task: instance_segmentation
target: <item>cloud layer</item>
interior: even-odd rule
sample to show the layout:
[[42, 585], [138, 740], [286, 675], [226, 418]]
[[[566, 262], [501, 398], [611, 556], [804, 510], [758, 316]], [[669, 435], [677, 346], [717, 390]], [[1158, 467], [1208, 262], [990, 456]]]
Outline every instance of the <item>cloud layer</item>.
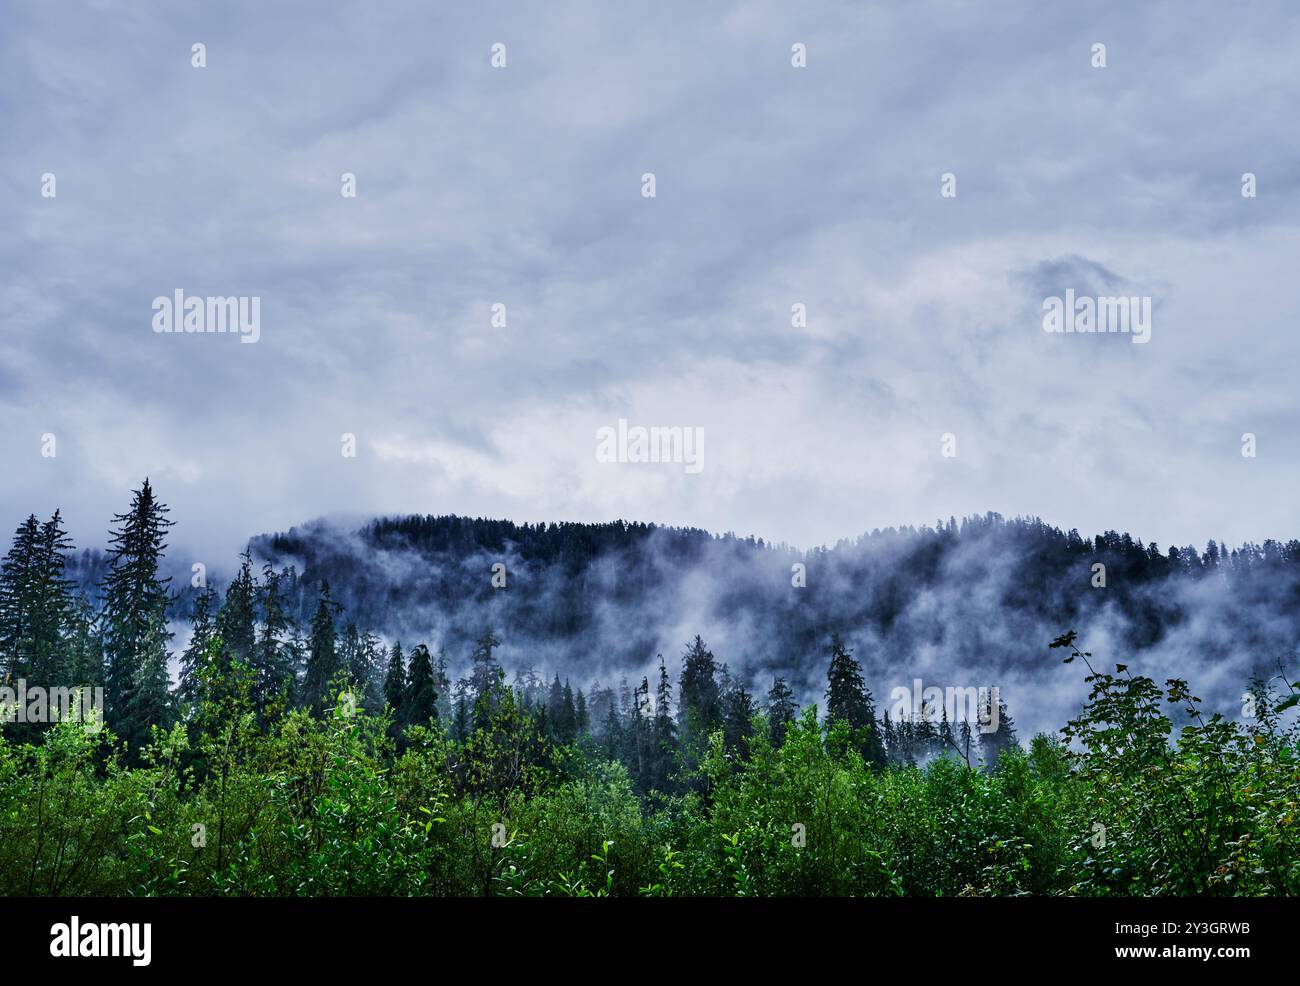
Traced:
[[[100, 544], [109, 518], [146, 473], [172, 508], [180, 550], [224, 561], [255, 531], [283, 529], [310, 516], [422, 512], [591, 521], [623, 517], [749, 533], [808, 547], [873, 528], [998, 509], [1092, 532], [1116, 527], [1164, 544], [1293, 535], [1297, 469], [1297, 165], [1287, 124], [1300, 93], [1300, 19], [1285, 1], [1235, 11], [1213, 3], [1099, 4], [1059, 11], [1036, 4], [667, 4], [487, 3], [451, 8], [247, 3], [220, 8], [27, 5], [10, 11], [0, 59], [0, 449], [12, 466], [0, 498], [8, 522], [61, 505], [80, 544]], [[1043, 333], [1043, 297], [1111, 286], [1154, 299], [1152, 341]], [[151, 332], [151, 300], [174, 292], [261, 296], [261, 342]], [[595, 432], [618, 421], [704, 428], [706, 469], [597, 462]], [[1240, 456], [1242, 433], [1257, 434], [1258, 458]], [[1257, 175], [1258, 198], [1241, 197], [1242, 173]], [[356, 174], [357, 198], [340, 196], [342, 173]], [[206, 44], [207, 68], [190, 67], [193, 43]], [[807, 45], [807, 68], [790, 66], [793, 43]], [[940, 197], [942, 174], [956, 175], [957, 198]], [[340, 455], [341, 434], [357, 436], [357, 458]], [[1106, 68], [1091, 67], [1093, 43], [1107, 44]], [[40, 196], [43, 174], [57, 176], [57, 198]], [[956, 435], [956, 458], [940, 456], [942, 434]], [[643, 173], [656, 174], [656, 198], [641, 197]], [[506, 44], [508, 67], [489, 64], [496, 42]], [[807, 327], [791, 326], [793, 304], [807, 305]], [[507, 305], [507, 326], [492, 327], [492, 304]], [[57, 436], [57, 458], [40, 455], [45, 433]]]

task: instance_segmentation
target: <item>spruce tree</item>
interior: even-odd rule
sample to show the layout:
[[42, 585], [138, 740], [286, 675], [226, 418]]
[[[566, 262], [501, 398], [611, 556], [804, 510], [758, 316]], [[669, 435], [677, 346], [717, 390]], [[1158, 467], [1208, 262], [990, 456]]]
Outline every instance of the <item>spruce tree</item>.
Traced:
[[121, 721], [120, 734], [127, 742], [130, 749], [137, 750], [149, 741], [152, 727], [166, 730], [174, 720], [173, 698], [169, 690], [168, 657], [167, 642], [170, 638], [163, 617], [163, 606], [159, 604], [142, 641], [134, 677], [123, 698], [124, 714]]
[[576, 722], [576, 711], [573, 691], [567, 678], [563, 688], [563, 699], [561, 709], [562, 715], [558, 730], [562, 743], [568, 744], [573, 742], [577, 737]]
[[402, 651], [400, 642], [395, 642], [390, 649], [388, 664], [384, 682], [384, 692], [386, 705], [393, 711], [395, 721], [400, 722], [403, 708], [407, 685]]
[[707, 648], [698, 634], [684, 654], [679, 686], [679, 698], [678, 717], [684, 739], [688, 738], [700, 745], [720, 723], [722, 716], [720, 687], [717, 678], [718, 667], [713, 654]]
[[130, 510], [113, 518], [108, 551], [109, 568], [102, 585], [104, 602], [102, 618], [105, 665], [105, 686], [108, 724], [120, 735], [139, 737], [146, 734], [149, 721], [127, 721], [128, 716], [157, 712], [162, 704], [155, 692], [160, 681], [166, 681], [166, 611], [169, 579], [159, 578], [159, 566], [166, 549], [166, 533], [172, 522], [167, 519], [168, 508], [156, 499], [147, 477], [140, 489], [134, 492]]
[[67, 555], [74, 547], [63, 530], [60, 512], [56, 510], [50, 519], [41, 526], [37, 544], [32, 631], [29, 676], [36, 684], [48, 686], [69, 686], [71, 669], [66, 637], [74, 610], [71, 583], [64, 575]]
[[672, 691], [670, 679], [662, 655], [660, 655], [659, 678], [656, 690], [655, 715], [653, 729], [655, 760], [652, 775], [652, 787], [663, 792], [669, 792], [676, 758], [677, 735], [676, 726], [671, 713]]
[[767, 695], [767, 713], [772, 744], [779, 749], [784, 743], [789, 726], [797, 716], [798, 708], [792, 691], [783, 677], [774, 677], [773, 684]]
[[264, 566], [260, 598], [262, 621], [260, 635], [254, 649], [254, 676], [253, 697], [259, 712], [264, 712], [269, 704], [276, 701], [286, 704], [292, 697], [294, 681], [294, 655], [290, 639], [290, 620], [285, 611], [282, 593], [283, 574], [275, 572], [269, 563]]
[[471, 731], [471, 726], [465, 682], [457, 683], [452, 728], [452, 736], [459, 742], [463, 743], [469, 738]]
[[40, 526], [33, 513], [16, 529], [12, 545], [0, 568], [0, 681], [16, 682], [19, 678], [26, 678], [29, 670], [32, 633], [35, 573]]
[[737, 681], [727, 693], [724, 699], [724, 711], [723, 730], [724, 746], [727, 751], [745, 757], [748, 751], [746, 741], [753, 733], [752, 719], [757, 710], [752, 698], [743, 685]]
[[81, 595], [74, 598], [67, 643], [70, 663], [70, 683], [74, 686], [101, 687], [103, 682], [103, 651], [97, 623], [97, 619], [90, 601]]
[[499, 647], [501, 642], [490, 629], [486, 629], [476, 642], [471, 658], [471, 673], [470, 677], [471, 701], [476, 705], [484, 699], [491, 700], [500, 678], [500, 668], [494, 656], [495, 648]]
[[828, 670], [827, 705], [827, 722], [844, 722], [855, 737], [864, 760], [873, 767], [883, 767], [887, 760], [875, 717], [872, 697], [864, 682], [860, 666], [843, 644], [837, 633], [831, 639], [831, 662]]
[[434, 685], [434, 674], [431, 656], [425, 644], [419, 644], [410, 652], [408, 681], [403, 704], [404, 722], [409, 725], [426, 725], [431, 720], [437, 720], [437, 695]]
[[582, 689], [578, 689], [575, 698], [575, 731], [579, 740], [589, 736], [590, 732], [590, 720], [587, 701]]
[[546, 715], [546, 722], [550, 739], [554, 742], [562, 743], [560, 728], [563, 717], [563, 687], [557, 673], [550, 686], [545, 707]]
[[0, 679], [26, 679], [29, 686], [55, 687], [71, 685], [72, 663], [67, 642], [75, 610], [70, 581], [64, 577], [67, 554], [73, 547], [63, 530], [60, 512], [56, 510], [50, 520], [40, 525], [33, 514], [16, 530], [13, 545], [0, 566]]
[[188, 706], [200, 701], [208, 647], [215, 634], [213, 613], [217, 600], [217, 593], [213, 586], [207, 585], [195, 599], [191, 621], [191, 634], [189, 642], [181, 656], [180, 664], [178, 700]]
[[356, 686], [362, 693], [364, 709], [371, 715], [376, 715], [381, 712], [385, 703], [384, 682], [386, 669], [385, 664], [385, 651], [382, 640], [370, 630], [366, 630], [362, 635], [360, 643], [360, 657], [354, 670]]
[[224, 676], [236, 662], [251, 670], [256, 664], [254, 653], [256, 616], [255, 609], [257, 589], [251, 570], [251, 556], [246, 549], [241, 556], [241, 564], [238, 574], [226, 590], [225, 597], [216, 619], [216, 632], [222, 642], [219, 670]]
[[452, 686], [447, 670], [447, 663], [445, 651], [440, 648], [434, 671], [434, 679], [435, 689], [438, 695], [438, 718], [440, 722], [447, 723], [452, 720]]
[[301, 705], [310, 709], [318, 716], [323, 714], [326, 707], [333, 705], [333, 697], [329, 695], [331, 684], [340, 670], [334, 621], [336, 607], [330, 597], [329, 584], [323, 582], [317, 608], [311, 622], [311, 631], [306, 670], [302, 687]]
[[[986, 770], [992, 771], [998, 768], [1001, 756], [1006, 751], [1019, 748], [1015, 724], [1004, 702], [998, 697], [998, 709], [997, 728], [991, 732], [985, 732], [986, 725], [981, 723], [980, 740]], [[989, 699], [985, 698], [985, 703], [988, 708]], [[985, 720], [989, 719], [986, 711]]]
[[494, 656], [494, 650], [502, 642], [487, 628], [477, 641], [471, 657], [472, 663], [469, 684], [473, 728], [477, 730], [487, 728], [493, 712], [499, 703], [503, 673]]

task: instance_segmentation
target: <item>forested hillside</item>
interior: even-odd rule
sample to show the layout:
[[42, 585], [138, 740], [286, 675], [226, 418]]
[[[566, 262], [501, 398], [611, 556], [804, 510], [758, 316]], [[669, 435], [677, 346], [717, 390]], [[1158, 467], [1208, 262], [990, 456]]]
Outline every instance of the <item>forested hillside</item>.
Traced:
[[[655, 675], [660, 655], [675, 666], [687, 642], [699, 633], [731, 671], [757, 690], [769, 687], [774, 676], [784, 676], [802, 704], [818, 699], [827, 635], [838, 631], [857, 653], [870, 684], [883, 694], [920, 676], [936, 684], [996, 684], [1031, 729], [1054, 729], [1086, 693], [1043, 667], [1040, 644], [1068, 624], [1107, 651], [1143, 655], [1155, 673], [1171, 675], [1184, 668], [1188, 653], [1212, 671], [1205, 699], [1225, 714], [1240, 704], [1240, 682], [1294, 651], [1300, 635], [1300, 541], [1164, 549], [1116, 531], [1087, 537], [1030, 519], [1007, 520], [992, 514], [922, 528], [889, 529], [807, 552], [754, 539], [635, 523], [519, 525], [457, 516], [380, 519], [355, 532], [320, 523], [252, 541], [253, 555], [295, 572], [286, 589], [297, 621], [308, 621], [322, 580], [347, 619], [394, 640], [428, 642], [460, 673], [483, 629], [494, 628], [506, 667], [613, 685]], [[493, 583], [496, 565], [503, 566], [503, 589]]]
[[[1033, 521], [975, 520], [917, 531], [883, 532], [808, 555], [729, 537], [627, 524], [530, 527], [446, 517], [380, 521], [345, 539], [323, 528], [256, 541], [227, 585], [175, 590], [164, 573], [172, 519], [147, 480], [113, 523], [94, 592], [78, 592], [61, 514], [21, 523], [0, 572], [0, 836], [11, 849], [0, 869], [2, 893], [403, 894], [1274, 894], [1300, 891], [1300, 762], [1292, 661], [1251, 651], [1255, 640], [1286, 639], [1300, 545], [1159, 552], [1113, 534], [1089, 542]], [[981, 685], [975, 710], [927, 700], [900, 711], [881, 696], [913, 675], [863, 661], [863, 639], [897, 661], [923, 659], [929, 683]], [[1077, 633], [1039, 633], [1054, 616], [1061, 624], [1120, 623], [1130, 642], [1102, 658], [1080, 648]], [[1220, 651], [1169, 650], [1208, 618], [1199, 600], [1235, 617], [1217, 627]], [[1030, 741], [1024, 712], [1042, 717], [1067, 680], [1084, 692], [1070, 712]], [[1226, 718], [1203, 708], [1187, 679], [1235, 690], [1235, 715]], [[55, 690], [102, 688], [103, 705], [54, 711]], [[728, 655], [678, 621], [691, 611], [705, 628], [732, 627]], [[973, 679], [968, 655], [1014, 639], [1017, 648]], [[1023, 659], [1019, 704], [991, 691]], [[667, 633], [682, 644], [632, 676]], [[1215, 654], [1249, 665], [1232, 681]], [[1156, 676], [1157, 657], [1178, 662], [1180, 673]], [[597, 674], [622, 667], [625, 676], [603, 685]]]

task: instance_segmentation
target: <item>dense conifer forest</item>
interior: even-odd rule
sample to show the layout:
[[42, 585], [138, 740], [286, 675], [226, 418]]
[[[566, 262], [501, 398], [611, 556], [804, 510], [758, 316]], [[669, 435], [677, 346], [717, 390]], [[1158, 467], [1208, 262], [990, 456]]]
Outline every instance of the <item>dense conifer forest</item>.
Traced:
[[[1159, 550], [1113, 532], [1090, 540], [1032, 521], [990, 516], [918, 530], [878, 532], [816, 552], [651, 525], [522, 525], [448, 517], [378, 520], [345, 539], [322, 526], [254, 540], [226, 584], [175, 585], [166, 573], [170, 515], [147, 480], [112, 523], [107, 553], [76, 555], [59, 513], [21, 523], [0, 569], [0, 674], [7, 721], [0, 733], [0, 893], [36, 895], [1276, 895], [1300, 892], [1300, 740], [1292, 666], [1271, 649], [1292, 638], [1300, 543]], [[1056, 619], [1058, 631], [1019, 641], [1041, 670], [1082, 682], [1085, 698], [1053, 728], [1022, 736], [1007, 701], [983, 691], [975, 717], [929, 702], [894, 715], [854, 640], [919, 635], [908, 608], [954, 578], [995, 569], [1015, 548], [1019, 577], [998, 581], [996, 615], [1017, 614], [1027, 628]], [[581, 671], [611, 634], [590, 615], [605, 606], [649, 619], [675, 573], [707, 568], [734, 581], [713, 597], [709, 617], [748, 622], [748, 641], [768, 636], [767, 652], [722, 659], [699, 632], [654, 658], [653, 671], [611, 685]], [[1226, 653], [1261, 649], [1240, 680], [1223, 685], [1212, 654], [1184, 653], [1180, 673], [1154, 677], [1147, 658], [1209, 590], [1233, 601], [1242, 622], [1216, 639]], [[1074, 627], [1103, 611], [1088, 581], [1100, 563], [1131, 653], [1090, 653]], [[1195, 693], [1198, 675], [1240, 695], [1239, 716], [1210, 712]], [[944, 647], [972, 647], [989, 628], [954, 620], [942, 628]], [[515, 659], [539, 638], [575, 653], [564, 665]], [[56, 690], [102, 689], [103, 705], [53, 711]], [[632, 653], [655, 629], [629, 623], [620, 646]], [[418, 612], [438, 636], [410, 636]]]

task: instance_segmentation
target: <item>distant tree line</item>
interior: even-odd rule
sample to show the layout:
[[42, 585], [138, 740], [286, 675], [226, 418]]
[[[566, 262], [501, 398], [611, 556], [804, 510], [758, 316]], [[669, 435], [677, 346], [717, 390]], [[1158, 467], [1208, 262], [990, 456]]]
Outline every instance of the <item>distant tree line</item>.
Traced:
[[[260, 724], [296, 707], [324, 717], [344, 701], [359, 714], [389, 715], [391, 736], [400, 744], [411, 726], [437, 726], [462, 743], [485, 725], [506, 700], [535, 721], [541, 739], [556, 746], [576, 744], [624, 764], [640, 793], [677, 791], [706, 754], [711, 735], [720, 731], [725, 750], [741, 757], [761, 715], [777, 747], [801, 709], [784, 677], [776, 676], [765, 696], [757, 696], [697, 637], [685, 648], [676, 690], [662, 656], [656, 683], [576, 686], [556, 675], [547, 683], [533, 667], [517, 669], [510, 685], [496, 655], [501, 642], [489, 628], [474, 641], [465, 676], [452, 680], [445, 651], [434, 656], [426, 644], [387, 646], [379, 635], [347, 619], [323, 581], [306, 625], [285, 607], [285, 582], [299, 583], [296, 572], [266, 563], [258, 574], [247, 550], [224, 594], [209, 583], [196, 594], [189, 617], [191, 632], [179, 659], [179, 682], [170, 687], [168, 614], [175, 597], [160, 570], [172, 521], [147, 479], [134, 495], [128, 512], [114, 517], [97, 611], [63, 574], [71, 546], [58, 511], [44, 524], [30, 516], [18, 529], [0, 570], [0, 672], [5, 680], [48, 686], [103, 685], [106, 724], [135, 751], [146, 745], [153, 729], [167, 730], [240, 682]], [[981, 758], [968, 723], [933, 722], [928, 716], [896, 722], [879, 716], [859, 664], [837, 635], [831, 636], [827, 657], [826, 718], [844, 724], [865, 762], [879, 769], [889, 762], [916, 763], [953, 750], [973, 764]], [[997, 751], [1015, 742], [1013, 725], [1004, 708], [1000, 734], [985, 739], [985, 763], [996, 763]], [[617, 526], [566, 525], [598, 540]], [[434, 526], [444, 538], [477, 525]], [[376, 525], [379, 538], [410, 530]], [[500, 537], [518, 533], [503, 526]]]

